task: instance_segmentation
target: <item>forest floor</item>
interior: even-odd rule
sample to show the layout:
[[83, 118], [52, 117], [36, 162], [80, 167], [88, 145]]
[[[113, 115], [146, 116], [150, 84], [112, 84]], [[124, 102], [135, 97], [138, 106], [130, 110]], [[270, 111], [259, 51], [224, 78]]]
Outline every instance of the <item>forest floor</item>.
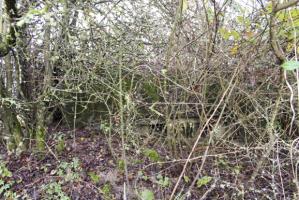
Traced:
[[[126, 176], [122, 152], [121, 140], [119, 135], [113, 135], [110, 140], [111, 146], [107, 137], [97, 131], [88, 129], [77, 129], [75, 138], [71, 137], [73, 133], [66, 129], [55, 130], [49, 129], [51, 137], [47, 141], [47, 153], [43, 154], [28, 152], [23, 152], [19, 156], [7, 155], [4, 145], [0, 147], [1, 162], [0, 175], [0, 198], [7, 199], [3, 196], [9, 192], [15, 195], [17, 199], [100, 199], [123, 199], [124, 191], [124, 183], [127, 176], [129, 184], [126, 188], [126, 196], [128, 200], [135, 199], [143, 199], [147, 200], [156, 199], [168, 199], [181, 173], [187, 157], [190, 151], [190, 147], [182, 147], [179, 155], [175, 160], [173, 155], [162, 142], [155, 143], [151, 140], [145, 137], [128, 138], [126, 146], [126, 158], [128, 166], [128, 171]], [[249, 181], [257, 166], [256, 160], [263, 152], [258, 148], [245, 148], [232, 145], [215, 147], [210, 146], [205, 154], [208, 146], [202, 146], [196, 149], [176, 192], [177, 199], [296, 199], [296, 188], [291, 176], [292, 169], [286, 152], [282, 150], [279, 154], [280, 156], [279, 165], [275, 164], [278, 160], [273, 158], [273, 162], [266, 162], [259, 171], [253, 183]], [[7, 176], [2, 175], [5, 167], [12, 173]], [[187, 190], [192, 192], [187, 198]]]

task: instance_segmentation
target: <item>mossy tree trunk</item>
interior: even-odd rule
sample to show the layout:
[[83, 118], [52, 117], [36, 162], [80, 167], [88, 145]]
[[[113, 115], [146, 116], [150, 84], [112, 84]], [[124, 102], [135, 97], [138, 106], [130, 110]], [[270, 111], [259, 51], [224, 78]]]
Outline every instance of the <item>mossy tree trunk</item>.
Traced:
[[[6, 81], [5, 85], [4, 79], [2, 75], [0, 75], [0, 97], [2, 98], [1, 111], [3, 114], [2, 118], [4, 126], [6, 138], [7, 138], [7, 146], [10, 151], [16, 150], [24, 148], [24, 143], [22, 127], [18, 119], [16, 109], [16, 103], [13, 99], [13, 67], [11, 58], [9, 54], [11, 47], [15, 45], [16, 37], [15, 33], [15, 29], [12, 24], [18, 18], [16, 6], [16, 0], [5, 0], [4, 2], [9, 21], [9, 26], [7, 31], [3, 30], [2, 21], [2, 9], [3, 7], [2, 0], [0, 6], [1, 13], [0, 37], [1, 35], [0, 42], [0, 57], [4, 57], [5, 63]], [[8, 101], [2, 100], [4, 99], [11, 99]]]
[[[9, 151], [11, 151], [24, 148], [23, 138], [23, 134], [20, 122], [19, 121], [15, 110], [14, 105], [8, 105], [6, 102], [2, 101], [3, 102], [1, 106], [1, 112], [4, 113], [2, 117], [3, 117], [3, 121], [5, 130], [5, 134], [7, 135], [7, 146]], [[0, 78], [0, 94], [1, 98], [6, 98], [8, 97], [8, 93], [4, 85], [4, 82], [2, 76]]]
[[47, 132], [45, 120], [47, 111], [46, 108], [45, 101], [48, 95], [51, 83], [52, 70], [50, 60], [50, 26], [48, 22], [47, 21], [45, 26], [44, 43], [44, 72], [43, 83], [41, 87], [41, 92], [40, 97], [36, 105], [36, 127], [35, 132], [36, 144], [37, 150], [42, 151], [45, 149], [45, 142], [46, 132]]
[[[5, 3], [6, 13], [8, 16], [9, 22], [10, 24], [9, 33], [4, 35], [1, 34], [0, 41], [0, 57], [3, 57], [7, 55], [10, 51], [12, 46], [14, 46], [16, 43], [16, 27], [13, 25], [19, 17], [18, 13], [17, 12], [17, 7], [16, 0], [5, 0], [4, 3]], [[1, 8], [1, 13], [2, 11], [2, 6]], [[2, 29], [1, 32], [2, 34]]]
[[[8, 97], [12, 97], [13, 95], [13, 73], [14, 69], [12, 62], [12, 58], [10, 53], [8, 53], [4, 58], [5, 65], [6, 79], [6, 85], [7, 95]], [[6, 24], [4, 20], [3, 27], [3, 32], [6, 33], [10, 30], [7, 29], [7, 22]]]
[[38, 151], [44, 151], [45, 149], [45, 138], [46, 134], [45, 119], [45, 112], [46, 112], [44, 104], [41, 102], [40, 101], [37, 105], [36, 121], [35, 134], [36, 143], [36, 147]]

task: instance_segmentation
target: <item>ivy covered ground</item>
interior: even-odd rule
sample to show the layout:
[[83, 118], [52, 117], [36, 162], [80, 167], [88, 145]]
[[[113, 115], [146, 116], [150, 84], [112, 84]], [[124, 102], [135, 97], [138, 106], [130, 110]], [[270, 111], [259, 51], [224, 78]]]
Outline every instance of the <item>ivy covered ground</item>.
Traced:
[[[47, 153], [22, 152], [19, 156], [5, 154], [5, 147], [1, 145], [0, 188], [1, 199], [115, 199], [131, 199], [142, 199], [146, 200], [157, 199], [168, 199], [177, 181], [191, 147], [181, 146], [181, 159], [174, 159], [172, 153], [167, 149], [167, 145], [159, 145], [149, 136], [141, 136], [131, 141], [127, 146], [126, 156], [128, 165], [127, 179], [129, 183], [124, 194], [124, 184], [127, 180], [122, 158], [121, 143], [117, 134], [109, 138], [98, 130], [82, 129], [76, 130], [76, 139], [72, 138], [73, 132], [66, 129], [57, 130], [51, 130], [50, 137], [47, 142]], [[296, 188], [290, 177], [290, 166], [286, 155], [287, 151], [280, 151], [280, 170], [274, 167], [277, 160], [273, 159], [273, 163], [266, 162], [257, 175], [254, 181], [250, 183], [250, 178], [255, 171], [257, 163], [254, 161], [261, 153], [258, 148], [248, 149], [231, 145], [218, 147], [209, 146], [209, 151], [205, 154], [207, 146], [198, 147], [185, 173], [176, 193], [176, 199], [290, 199], [294, 199]]]

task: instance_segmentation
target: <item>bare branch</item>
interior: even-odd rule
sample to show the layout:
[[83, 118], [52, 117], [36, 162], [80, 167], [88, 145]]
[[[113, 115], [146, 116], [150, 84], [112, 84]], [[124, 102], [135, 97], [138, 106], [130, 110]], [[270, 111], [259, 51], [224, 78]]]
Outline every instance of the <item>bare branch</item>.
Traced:
[[276, 6], [273, 11], [275, 13], [276, 13], [284, 9], [286, 9], [297, 4], [298, 2], [299, 4], [299, 0], [291, 0], [289, 1], [284, 3], [278, 4]]

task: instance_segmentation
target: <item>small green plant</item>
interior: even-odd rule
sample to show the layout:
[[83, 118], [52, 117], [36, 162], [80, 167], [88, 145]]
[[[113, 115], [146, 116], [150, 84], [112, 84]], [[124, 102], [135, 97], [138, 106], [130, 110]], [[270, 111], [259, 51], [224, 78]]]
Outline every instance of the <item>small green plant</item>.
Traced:
[[57, 200], [55, 199], [64, 200], [70, 200], [70, 199], [63, 191], [60, 183], [56, 182], [51, 182], [47, 184], [42, 186], [42, 191], [44, 192], [43, 197], [43, 199], [50, 200]]
[[[12, 173], [8, 170], [4, 163], [0, 163], [0, 198], [3, 197], [5, 198], [3, 199], [10, 199], [14, 200], [15, 199], [17, 200], [20, 196], [15, 193], [11, 188], [14, 183], [14, 181], [11, 181], [8, 179], [12, 177]], [[2, 162], [1, 159], [0, 161]]]
[[111, 125], [110, 127], [109, 123], [105, 122], [102, 122], [100, 126], [100, 130], [105, 134], [108, 134], [111, 130]]
[[170, 181], [168, 177], [165, 176], [164, 178], [160, 173], [157, 177], [157, 182], [160, 186], [164, 187], [168, 187], [170, 185]]
[[213, 178], [209, 176], [203, 176], [203, 177], [197, 180], [196, 184], [197, 188], [201, 188], [203, 186], [207, 185]]
[[73, 158], [71, 162], [61, 162], [56, 169], [51, 172], [51, 175], [57, 175], [63, 178], [63, 179], [58, 182], [51, 182], [47, 184], [42, 186], [42, 190], [44, 193], [44, 199], [51, 200], [57, 200], [55, 199], [64, 200], [69, 200], [70, 198], [63, 192], [62, 188], [62, 184], [69, 182], [76, 181], [80, 180], [80, 174], [79, 174], [82, 170], [79, 159], [77, 158]]
[[122, 171], [124, 171], [125, 167], [125, 163], [124, 160], [118, 160], [118, 165], [117, 165], [119, 170]]
[[144, 200], [154, 200], [154, 193], [151, 191], [147, 189], [144, 189], [141, 193], [141, 199]]
[[145, 181], [146, 181], [150, 178], [149, 177], [145, 175], [143, 171], [138, 171], [138, 177], [140, 177]]
[[3, 179], [1, 178], [11, 177], [12, 175], [12, 174], [7, 168], [4, 163], [1, 163], [0, 166], [0, 178]]
[[68, 163], [69, 162], [63, 162], [58, 166], [58, 170], [54, 174], [56, 173], [58, 175], [65, 178], [65, 181], [76, 181], [80, 179], [80, 174], [79, 174], [82, 170], [81, 165], [80, 167], [80, 162], [78, 158], [73, 158], [72, 162]]
[[95, 184], [99, 183], [100, 179], [100, 175], [99, 177], [95, 172], [91, 171], [87, 173], [89, 174], [88, 175], [93, 183]]
[[103, 194], [103, 198], [106, 200], [111, 200], [112, 196], [112, 188], [110, 183], [107, 183], [103, 185], [101, 189], [101, 193]]
[[154, 162], [158, 162], [160, 159], [160, 157], [157, 151], [153, 149], [145, 149], [144, 151], [144, 155], [150, 159], [150, 160]]

